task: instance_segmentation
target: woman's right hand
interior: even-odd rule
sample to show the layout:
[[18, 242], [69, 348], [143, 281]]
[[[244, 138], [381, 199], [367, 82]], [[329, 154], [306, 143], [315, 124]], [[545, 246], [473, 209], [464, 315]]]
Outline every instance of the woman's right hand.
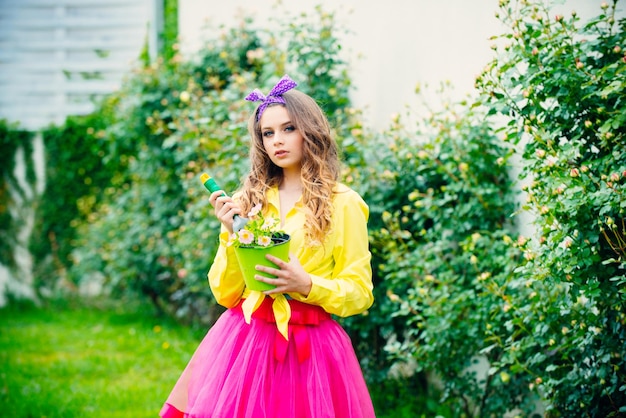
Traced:
[[241, 208], [233, 200], [230, 196], [225, 195], [225, 194], [222, 190], [211, 193], [209, 200], [215, 211], [215, 215], [225, 227], [229, 233], [233, 234], [233, 219], [235, 215], [241, 215]]

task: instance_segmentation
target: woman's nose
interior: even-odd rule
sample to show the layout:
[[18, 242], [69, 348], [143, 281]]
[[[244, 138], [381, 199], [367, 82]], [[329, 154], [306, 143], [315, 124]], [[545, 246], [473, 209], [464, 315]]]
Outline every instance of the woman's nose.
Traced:
[[282, 144], [284, 143], [284, 139], [282, 134], [280, 133], [275, 133], [274, 136], [273, 140], [274, 144]]

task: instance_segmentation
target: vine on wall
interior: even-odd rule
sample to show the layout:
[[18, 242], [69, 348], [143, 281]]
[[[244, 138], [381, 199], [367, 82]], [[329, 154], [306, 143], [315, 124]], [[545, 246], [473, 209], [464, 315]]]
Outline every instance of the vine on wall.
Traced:
[[32, 188], [36, 181], [36, 177], [33, 156], [33, 141], [34, 134], [22, 129], [16, 124], [11, 124], [4, 120], [0, 120], [0, 263], [11, 268], [16, 268], [14, 256], [17, 240], [17, 234], [22, 222], [19, 217], [15, 207], [17, 197], [19, 201], [28, 201], [28, 194], [22, 187], [20, 181], [15, 177], [16, 155], [21, 149], [26, 167], [24, 180]]

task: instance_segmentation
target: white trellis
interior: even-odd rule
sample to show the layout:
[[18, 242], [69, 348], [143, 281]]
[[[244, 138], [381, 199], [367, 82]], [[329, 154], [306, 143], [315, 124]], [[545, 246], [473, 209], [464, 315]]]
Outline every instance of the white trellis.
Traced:
[[25, 129], [36, 130], [51, 123], [62, 123], [67, 115], [88, 113], [93, 110], [93, 99], [117, 89], [122, 79], [138, 56], [147, 40], [152, 49], [156, 48], [157, 31], [149, 27], [158, 14], [155, 0], [0, 0], [0, 98], [0, 118], [19, 123]]

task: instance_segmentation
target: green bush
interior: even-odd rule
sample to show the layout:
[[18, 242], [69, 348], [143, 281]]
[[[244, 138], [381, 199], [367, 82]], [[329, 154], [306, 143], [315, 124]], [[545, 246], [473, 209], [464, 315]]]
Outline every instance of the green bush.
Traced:
[[34, 230], [30, 244], [30, 250], [37, 262], [35, 266], [36, 287], [54, 288], [59, 276], [66, 276], [66, 270], [72, 264], [71, 254], [76, 244], [76, 227], [82, 223], [86, 222], [102, 199], [106, 187], [110, 187], [114, 173], [122, 172], [126, 165], [118, 159], [106, 159], [108, 143], [104, 131], [110, 117], [104, 103], [99, 114], [83, 116], [69, 116], [62, 126], [50, 126], [42, 131], [45, 150], [45, 176], [46, 186], [40, 201]]
[[384, 361], [373, 369], [384, 373], [371, 379], [388, 379], [387, 370], [404, 370], [404, 374], [418, 373], [429, 378], [430, 384], [440, 383], [441, 394], [439, 402], [449, 408], [454, 416], [499, 416], [514, 407], [530, 409], [529, 398], [519, 397], [528, 391], [522, 382], [506, 378], [505, 370], [492, 370], [481, 375], [472, 368], [481, 356], [489, 362], [497, 361], [503, 352], [486, 344], [490, 329], [502, 327], [505, 320], [502, 295], [492, 292], [491, 287], [509, 280], [520, 252], [512, 245], [516, 238], [508, 218], [514, 211], [514, 193], [508, 175], [510, 149], [498, 139], [483, 111], [465, 102], [447, 106], [412, 124], [398, 117], [372, 150], [376, 150], [376, 160], [367, 167], [370, 178], [366, 199], [371, 204], [373, 219], [371, 235], [377, 281], [375, 288], [377, 300], [368, 317], [378, 326], [363, 331], [376, 334], [384, 358], [390, 355], [395, 364]]
[[534, 229], [527, 240], [521, 241], [524, 260], [508, 288], [529, 288], [530, 294], [510, 294], [510, 316], [505, 329], [494, 333], [493, 340], [504, 353], [497, 366], [510, 368], [514, 373], [531, 379], [529, 387], [546, 400], [549, 416], [621, 416], [626, 414], [626, 315], [625, 235], [626, 119], [626, 21], [616, 19], [617, 0], [610, 6], [603, 2], [598, 16], [583, 24], [575, 11], [569, 16], [554, 15], [542, 1], [502, 1], [499, 16], [511, 31], [494, 39], [497, 56], [477, 81], [485, 102], [508, 122], [503, 131], [504, 139], [518, 146], [522, 167], [521, 177], [527, 197], [524, 209], [534, 215]]

